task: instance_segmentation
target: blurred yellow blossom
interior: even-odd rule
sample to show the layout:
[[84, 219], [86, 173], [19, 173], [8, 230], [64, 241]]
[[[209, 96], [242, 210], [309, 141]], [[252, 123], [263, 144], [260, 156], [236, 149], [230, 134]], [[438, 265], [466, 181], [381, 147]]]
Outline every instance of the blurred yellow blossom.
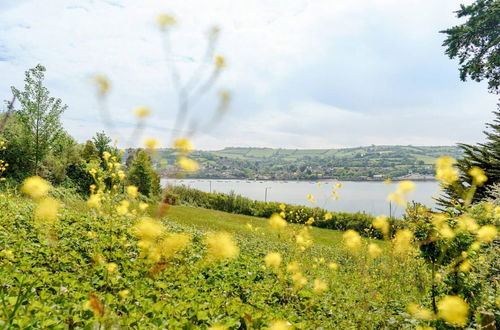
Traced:
[[478, 186], [482, 186], [487, 180], [488, 179], [484, 171], [480, 168], [475, 166], [471, 168], [468, 173], [473, 179], [473, 184]]
[[148, 240], [150, 241], [154, 240], [161, 235], [163, 230], [163, 226], [157, 221], [151, 218], [147, 217], [142, 217], [139, 221], [134, 227], [135, 233], [140, 239]]
[[96, 194], [92, 194], [87, 201], [87, 205], [92, 208], [99, 208], [101, 204], [101, 199], [100, 195]]
[[182, 170], [189, 172], [194, 172], [198, 170], [199, 168], [199, 163], [194, 160], [188, 158], [184, 156], [179, 156], [181, 157], [178, 157], [177, 161]]
[[480, 228], [477, 232], [477, 240], [480, 242], [490, 242], [494, 240], [498, 233], [497, 228], [493, 225], [485, 225]]
[[313, 288], [314, 292], [320, 294], [324, 292], [328, 289], [328, 286], [326, 282], [320, 279], [315, 279], [314, 282], [314, 286]]
[[358, 232], [357, 232], [353, 230], [347, 230], [343, 235], [344, 244], [352, 251], [356, 251], [360, 248], [361, 244], [361, 238]]
[[144, 146], [149, 150], [153, 150], [159, 147], [160, 143], [161, 142], [157, 139], [153, 138], [148, 138], [144, 140]]
[[192, 144], [190, 140], [186, 138], [179, 138], [174, 141], [173, 146], [174, 147], [178, 150], [183, 153], [191, 153], [194, 149]]
[[271, 267], [278, 268], [281, 263], [282, 259], [281, 254], [277, 252], [274, 252], [267, 254], [264, 259], [266, 266]]
[[329, 269], [334, 270], [338, 270], [339, 266], [338, 264], [334, 262], [330, 262], [328, 265]]
[[274, 214], [270, 217], [269, 222], [269, 223], [272, 229], [276, 230], [280, 230], [284, 228], [287, 224], [287, 222], [278, 214]]
[[120, 215], [125, 215], [128, 213], [128, 209], [130, 205], [129, 201], [125, 200], [122, 200], [118, 206], [116, 208], [117, 213]]
[[58, 219], [57, 218], [57, 214], [59, 207], [59, 203], [56, 199], [48, 197], [39, 202], [35, 209], [35, 219], [42, 221], [53, 222]]
[[142, 106], [140, 107], [136, 107], [134, 110], [135, 115], [139, 118], [143, 118], [149, 116], [151, 112], [149, 108]]
[[233, 258], [237, 257], [239, 253], [239, 248], [233, 238], [229, 233], [225, 232], [208, 233], [205, 240], [207, 247], [207, 252], [208, 256], [212, 258], [217, 260], [221, 260]]
[[443, 183], [450, 185], [451, 184], [458, 180], [458, 169], [452, 166], [455, 164], [455, 159], [448, 157], [439, 157], [436, 163], [436, 178]]
[[311, 203], [316, 203], [316, 201], [313, 195], [312, 194], [308, 194], [307, 196], [307, 200]]
[[461, 298], [457, 296], [446, 296], [437, 303], [438, 312], [438, 316], [447, 322], [453, 325], [460, 326], [464, 327], [467, 323], [469, 311], [469, 308], [466, 302]]
[[384, 236], [385, 238], [389, 233], [389, 227], [388, 218], [385, 216], [378, 216], [373, 220], [372, 225], [375, 229], [376, 229], [380, 230]]
[[26, 194], [35, 199], [43, 197], [47, 195], [50, 188], [49, 183], [43, 179], [37, 176], [33, 176], [25, 179], [21, 188], [21, 191]]
[[325, 213], [324, 218], [326, 220], [331, 220], [333, 217], [331, 213], [330, 212], [326, 212], [328, 213]]
[[434, 314], [429, 310], [425, 308], [418, 306], [417, 304], [411, 303], [408, 307], [407, 309], [408, 313], [412, 315], [415, 319], [425, 320], [429, 321], [434, 319]]
[[227, 66], [226, 61], [224, 57], [220, 55], [217, 55], [215, 58], [215, 64], [216, 68], [220, 70], [221, 69]]
[[472, 265], [471, 261], [467, 259], [462, 262], [459, 267], [459, 270], [463, 272], [468, 272], [472, 269]]
[[157, 16], [157, 21], [156, 19], [157, 24], [161, 29], [165, 29], [176, 24], [176, 20], [173, 16], [166, 14], [162, 13]]
[[138, 194], [138, 187], [137, 187], [133, 185], [128, 185], [126, 189], [128, 195], [133, 198], [136, 198]]
[[268, 328], [270, 330], [286, 330], [291, 329], [291, 325], [289, 322], [282, 320], [276, 320], [271, 322]]
[[368, 246], [368, 253], [371, 258], [375, 258], [379, 257], [382, 253], [383, 252], [381, 248], [376, 244], [374, 243], [370, 243]]
[[110, 88], [110, 84], [109, 80], [103, 75], [99, 74], [94, 76], [94, 80], [97, 85], [99, 94], [102, 96], [108, 93]]
[[413, 239], [413, 234], [410, 230], [406, 229], [404, 229], [396, 232], [395, 236], [393, 240], [395, 254], [404, 254], [408, 252], [411, 246], [411, 243]]

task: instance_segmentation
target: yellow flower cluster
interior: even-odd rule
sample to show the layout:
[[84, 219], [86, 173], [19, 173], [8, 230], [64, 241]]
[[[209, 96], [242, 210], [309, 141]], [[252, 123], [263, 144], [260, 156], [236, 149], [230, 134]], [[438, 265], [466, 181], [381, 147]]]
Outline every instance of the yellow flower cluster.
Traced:
[[358, 232], [357, 232], [353, 230], [347, 230], [343, 235], [344, 244], [345, 244], [347, 248], [353, 252], [354, 252], [358, 251], [361, 246], [361, 238]]
[[458, 180], [458, 169], [453, 166], [455, 163], [455, 159], [448, 157], [439, 157], [436, 163], [436, 178], [441, 182], [448, 185], [452, 184]]
[[408, 229], [404, 229], [396, 232], [393, 242], [394, 252], [397, 254], [402, 255], [408, 253], [411, 247], [411, 245], [413, 238], [413, 233]]
[[464, 327], [467, 323], [469, 311], [469, 308], [466, 302], [461, 298], [457, 296], [446, 296], [437, 303], [438, 312], [438, 316], [447, 322], [453, 325], [460, 326]]
[[102, 96], [106, 95], [109, 91], [110, 87], [110, 83], [108, 79], [103, 75], [99, 74], [99, 75], [94, 76], [94, 80], [98, 88], [98, 93]]
[[180, 156], [179, 158], [178, 156], [177, 162], [180, 168], [185, 171], [188, 172], [194, 172], [198, 171], [199, 167], [199, 165], [196, 161], [184, 156]]
[[162, 14], [164, 13], [157, 15], [157, 24], [161, 29], [165, 29], [170, 27], [176, 24], [176, 20], [173, 16], [166, 14]]
[[385, 238], [387, 238], [389, 233], [390, 228], [388, 220], [389, 219], [385, 216], [378, 216], [373, 220], [372, 225], [375, 229], [377, 229], [381, 231]]
[[477, 167], [473, 167], [469, 170], [468, 174], [473, 178], [473, 184], [477, 186], [482, 186], [488, 179], [484, 172], [481, 168]]
[[266, 255], [264, 259], [266, 266], [269, 267], [278, 268], [280, 265], [282, 261], [282, 259], [281, 254], [277, 252], [273, 252]]
[[185, 138], [179, 138], [174, 141], [173, 146], [175, 148], [180, 152], [183, 153], [190, 153], [194, 151], [193, 145], [192, 144], [190, 140]]
[[53, 198], [47, 197], [40, 201], [36, 206], [34, 214], [37, 221], [42, 221], [52, 223], [56, 221], [58, 217], [57, 218], [58, 210], [60, 205], [58, 201]]
[[320, 294], [324, 292], [328, 289], [328, 284], [324, 281], [320, 279], [315, 279], [314, 282], [313, 291], [318, 294]]
[[398, 186], [396, 192], [389, 194], [387, 198], [388, 200], [396, 203], [397, 205], [402, 206], [406, 206], [408, 193], [414, 190], [415, 190], [415, 184], [411, 181], [407, 180], [403, 180], [398, 183]]
[[295, 237], [296, 244], [298, 245], [300, 250], [303, 251], [313, 245], [313, 241], [311, 236], [309, 232], [309, 228], [307, 227], [303, 227], [298, 233]]
[[272, 229], [279, 231], [283, 229], [287, 226], [287, 222], [278, 214], [274, 214], [270, 217], [269, 221], [269, 225], [270, 225]]
[[207, 253], [210, 259], [221, 260], [234, 258], [238, 256], [239, 252], [239, 248], [233, 238], [229, 233], [225, 232], [216, 232], [207, 234], [205, 241], [207, 248]]
[[150, 115], [151, 114], [151, 110], [149, 108], [142, 106], [140, 107], [136, 107], [134, 110], [135, 115], [140, 119], [144, 118]]
[[31, 198], [36, 199], [41, 198], [47, 195], [50, 188], [50, 184], [43, 179], [37, 176], [26, 178], [21, 188], [22, 192], [30, 196]]

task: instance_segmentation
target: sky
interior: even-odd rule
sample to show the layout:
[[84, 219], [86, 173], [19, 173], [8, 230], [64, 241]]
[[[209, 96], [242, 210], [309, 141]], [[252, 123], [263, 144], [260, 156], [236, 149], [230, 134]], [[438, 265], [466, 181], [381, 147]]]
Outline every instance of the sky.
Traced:
[[[492, 111], [496, 109], [497, 97], [488, 93], [486, 83], [460, 82], [457, 61], [446, 57], [442, 43], [445, 37], [439, 31], [460, 23], [454, 13], [464, 1], [448, 0], [247, 0], [174, 1], [156, 0], [0, 0], [0, 99], [11, 99], [10, 86], [22, 88], [25, 70], [41, 63], [47, 68], [45, 83], [53, 96], [60, 98], [68, 107], [62, 118], [63, 126], [77, 141], [84, 142], [98, 131], [104, 131], [113, 138], [119, 138], [119, 147], [141, 146], [145, 138], [153, 137], [160, 140], [163, 146], [169, 146], [173, 137], [183, 133], [174, 127], [179, 101], [171, 80], [170, 68], [177, 67], [181, 82], [186, 83], [201, 64], [206, 73], [193, 81], [203, 85], [213, 67], [213, 59], [207, 61], [204, 56], [210, 29], [216, 25], [221, 31], [214, 51], [226, 59], [227, 65], [211, 89], [190, 108], [185, 123], [210, 128], [197, 130], [192, 140], [197, 149], [213, 150], [232, 146], [288, 148], [335, 148], [374, 145], [450, 145], [460, 142], [475, 143], [483, 141], [485, 124], [493, 119]], [[173, 14], [178, 23], [168, 31], [172, 53], [167, 56], [164, 46], [164, 36], [155, 22], [159, 13]], [[222, 90], [231, 91], [231, 105], [219, 123], [206, 125], [217, 111], [218, 93]], [[134, 137], [133, 132], [137, 122], [133, 109], [139, 106], [148, 106], [152, 112], [140, 137]], [[92, 77], [103, 73], [111, 82], [111, 90], [104, 103], [99, 98]], [[105, 103], [113, 123], [112, 127], [104, 123], [101, 109]]]

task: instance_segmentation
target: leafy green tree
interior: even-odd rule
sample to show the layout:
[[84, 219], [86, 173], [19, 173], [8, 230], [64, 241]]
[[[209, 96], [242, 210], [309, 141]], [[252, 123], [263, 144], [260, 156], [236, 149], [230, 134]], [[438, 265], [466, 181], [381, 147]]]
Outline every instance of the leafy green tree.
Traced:
[[93, 141], [89, 140], [88, 139], [83, 147], [81, 154], [81, 156], [86, 162], [90, 161], [94, 159], [98, 159], [99, 158], [98, 151]]
[[463, 150], [464, 154], [463, 158], [457, 160], [457, 167], [459, 170], [459, 179], [456, 184], [445, 187], [445, 194], [437, 200], [438, 204], [444, 207], [463, 204], [463, 195], [472, 182], [472, 178], [468, 173], [471, 168], [476, 166], [484, 170], [488, 179], [483, 185], [476, 188], [476, 192], [472, 200], [473, 203], [480, 201], [488, 197], [492, 187], [500, 182], [500, 104], [499, 109], [494, 113], [496, 117], [493, 123], [487, 124], [491, 131], [484, 131], [486, 138], [486, 142], [475, 145], [458, 144]]
[[25, 83], [24, 90], [21, 91], [12, 86], [12, 91], [21, 107], [14, 112], [20, 128], [20, 132], [19, 140], [26, 144], [25, 153], [22, 161], [29, 164], [31, 174], [38, 175], [40, 171], [42, 162], [47, 155], [57, 139], [61, 136], [63, 130], [60, 120], [61, 114], [66, 110], [67, 106], [62, 104], [62, 100], [50, 96], [47, 88], [42, 84], [45, 77], [45, 66], [39, 65], [26, 71], [25, 76]]
[[109, 137], [103, 132], [97, 132], [95, 136], [92, 139], [94, 145], [97, 151], [98, 157], [102, 157], [103, 153], [106, 152], [112, 153], [113, 152], [113, 148], [111, 145], [112, 139]]
[[134, 159], [132, 160], [130, 168], [128, 173], [128, 177], [129, 183], [138, 187], [138, 191], [142, 194], [151, 197], [158, 196], [161, 190], [160, 185], [160, 178], [152, 166], [151, 159], [149, 155], [143, 150], [139, 148], [136, 152]]
[[488, 81], [490, 91], [496, 94], [500, 94], [500, 1], [496, 0], [477, 0], [469, 5], [461, 5], [461, 9], [456, 12], [458, 18], [467, 18], [467, 22], [440, 32], [448, 35], [443, 44], [446, 48], [446, 53], [451, 59], [458, 58], [460, 65], [460, 77], [464, 82], [468, 76], [477, 82], [484, 80]]

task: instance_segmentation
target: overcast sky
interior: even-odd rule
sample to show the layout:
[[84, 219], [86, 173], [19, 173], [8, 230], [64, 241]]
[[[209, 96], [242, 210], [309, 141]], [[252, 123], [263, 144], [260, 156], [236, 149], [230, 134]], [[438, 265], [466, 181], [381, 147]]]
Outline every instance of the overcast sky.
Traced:
[[[130, 135], [135, 122], [133, 107], [146, 104], [154, 112], [148, 120], [145, 136], [158, 138], [168, 146], [176, 110], [176, 100], [168, 74], [168, 65], [174, 63], [181, 71], [182, 80], [203, 60], [207, 31], [216, 24], [221, 30], [217, 51], [227, 58], [228, 66], [210, 94], [195, 106], [189, 120], [206, 120], [216, 107], [217, 90], [230, 89], [234, 98], [230, 110], [221, 123], [208, 132], [200, 132], [193, 141], [198, 149], [217, 149], [229, 146], [247, 146], [293, 148], [328, 148], [370, 145], [451, 145], [458, 142], [475, 143], [483, 140], [484, 124], [493, 118], [497, 98], [487, 92], [486, 84], [459, 80], [458, 64], [444, 56], [443, 37], [438, 31], [460, 23], [453, 13], [465, 1], [447, 0], [285, 0], [281, 1], [261, 0], [236, 1], [232, 0], [197, 1], [135, 0], [121, 1], [98, 0], [0, 0], [0, 99], [10, 99], [10, 86], [23, 87], [24, 71], [40, 63], [47, 67], [46, 84], [53, 96], [59, 97], [69, 106], [63, 117], [64, 127], [79, 141], [85, 141], [102, 129], [115, 137], [116, 133], [102, 122], [91, 76], [101, 72], [110, 78], [112, 87], [108, 102], [113, 120], [121, 138]], [[179, 22], [172, 31], [173, 55], [169, 63], [163, 52], [161, 35], [155, 23], [158, 13], [171, 13]]]

